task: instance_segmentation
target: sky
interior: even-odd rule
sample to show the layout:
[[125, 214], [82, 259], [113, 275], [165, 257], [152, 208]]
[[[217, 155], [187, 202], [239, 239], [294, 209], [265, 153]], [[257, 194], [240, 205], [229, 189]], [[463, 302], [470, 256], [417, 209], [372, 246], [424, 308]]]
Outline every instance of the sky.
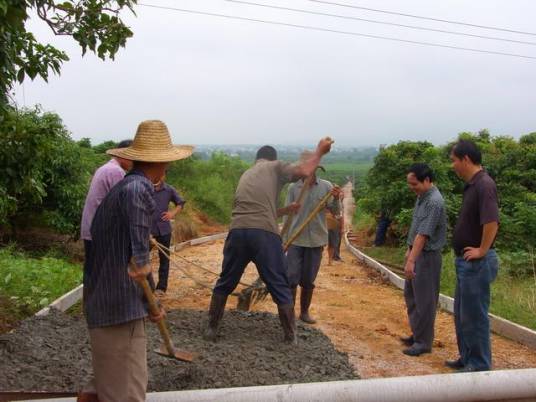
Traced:
[[[75, 140], [88, 136], [94, 144], [109, 140], [132, 138], [139, 122], [148, 119], [164, 120], [176, 144], [314, 144], [323, 136], [330, 135], [338, 146], [363, 146], [395, 143], [402, 140], [428, 141], [442, 145], [463, 131], [477, 131], [486, 127], [494, 135], [519, 136], [536, 131], [536, 60], [426, 46], [372, 38], [159, 9], [139, 5], [135, 8], [137, 17], [127, 11], [121, 16], [135, 34], [113, 60], [103, 61], [88, 52], [83, 58], [78, 43], [67, 37], [55, 37], [42, 22], [34, 18], [27, 25], [38, 39], [66, 51], [71, 60], [64, 64], [60, 76], [50, 75], [48, 84], [38, 78], [14, 89], [18, 106], [41, 105], [44, 110], [58, 112]], [[536, 58], [536, 4], [533, 0], [445, 0], [440, 2], [425, 0], [330, 0], [334, 3], [365, 7], [535, 33], [530, 35], [471, 27], [362, 10], [307, 0], [248, 0], [256, 3], [481, 35], [535, 43], [530, 45], [389, 26], [354, 20], [300, 13], [220, 0], [139, 0], [141, 3], [371, 35], [531, 56]]]

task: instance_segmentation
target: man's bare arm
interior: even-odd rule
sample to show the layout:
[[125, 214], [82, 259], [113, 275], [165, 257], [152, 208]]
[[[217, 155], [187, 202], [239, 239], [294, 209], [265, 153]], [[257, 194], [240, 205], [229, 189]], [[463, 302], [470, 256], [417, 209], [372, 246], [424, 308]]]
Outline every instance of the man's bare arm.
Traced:
[[472, 247], [464, 247], [464, 259], [468, 261], [474, 259], [483, 258], [489, 250], [495, 238], [498, 231], [498, 222], [490, 222], [483, 225], [483, 231], [482, 236], [481, 243], [480, 247], [476, 248]]
[[311, 156], [304, 161], [295, 165], [292, 173], [294, 177], [305, 178], [313, 174], [318, 166], [323, 155], [329, 153], [331, 146], [334, 142], [331, 138], [325, 137], [319, 142], [315, 151], [311, 155]]

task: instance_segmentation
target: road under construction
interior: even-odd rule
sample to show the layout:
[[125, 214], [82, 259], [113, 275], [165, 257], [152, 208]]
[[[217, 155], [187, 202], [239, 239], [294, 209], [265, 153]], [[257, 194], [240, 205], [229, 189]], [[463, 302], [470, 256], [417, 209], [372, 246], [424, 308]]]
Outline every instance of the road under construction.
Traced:
[[[342, 250], [342, 261], [329, 266], [323, 261], [317, 281], [317, 296], [312, 306], [312, 312], [318, 320], [316, 325], [298, 324], [299, 343], [297, 348], [278, 348], [280, 337], [275, 306], [269, 297], [254, 303], [250, 312], [234, 311], [236, 304], [230, 301], [222, 326], [221, 339], [215, 344], [203, 341], [201, 335], [211, 294], [211, 288], [222, 262], [223, 235], [206, 241], [194, 241], [177, 248], [172, 257], [169, 288], [161, 302], [170, 313], [168, 319], [171, 335], [177, 347], [193, 351], [198, 354], [193, 363], [180, 362], [153, 354], [149, 358], [150, 377], [149, 392], [168, 391], [162, 394], [149, 394], [148, 400], [273, 400], [269, 395], [283, 395], [279, 400], [319, 400], [327, 389], [333, 395], [363, 395], [358, 399], [337, 399], [342, 400], [389, 400], [387, 391], [391, 389], [403, 400], [535, 400], [536, 385], [526, 383], [525, 378], [535, 378], [536, 350], [495, 334], [492, 339], [495, 372], [456, 375], [442, 365], [445, 359], [456, 357], [457, 351], [453, 319], [449, 312], [439, 311], [436, 323], [436, 336], [433, 352], [416, 358], [403, 355], [399, 337], [409, 331], [402, 292], [391, 284], [375, 270], [363, 264], [348, 250]], [[5, 373], [0, 380], [3, 400], [30, 399], [65, 396], [74, 393], [90, 373], [90, 361], [84, 322], [79, 312], [65, 314], [54, 311], [46, 317], [30, 319], [16, 331], [2, 336], [0, 340], [0, 370]], [[411, 399], [404, 399], [404, 392], [419, 383], [425, 389], [434, 389], [446, 399], [422, 399], [413, 392]], [[254, 282], [258, 275], [252, 264], [247, 269], [238, 290]], [[160, 342], [157, 329], [151, 325], [149, 348], [153, 349]], [[486, 396], [493, 390], [491, 383], [501, 384], [503, 392], [494, 394], [495, 399]], [[464, 399], [457, 394], [464, 387], [468, 387], [466, 392], [472, 399]], [[369, 384], [366, 380], [382, 378], [383, 383], [375, 382]], [[253, 387], [232, 391], [226, 387]], [[442, 385], [450, 389], [450, 393], [442, 394]], [[290, 388], [283, 384], [302, 384]], [[156, 249], [153, 264], [157, 269]], [[351, 205], [345, 205], [345, 211], [351, 211]], [[213, 390], [207, 391], [193, 391], [201, 388]], [[277, 388], [254, 387], [273, 385]], [[477, 390], [482, 399], [474, 395]]]

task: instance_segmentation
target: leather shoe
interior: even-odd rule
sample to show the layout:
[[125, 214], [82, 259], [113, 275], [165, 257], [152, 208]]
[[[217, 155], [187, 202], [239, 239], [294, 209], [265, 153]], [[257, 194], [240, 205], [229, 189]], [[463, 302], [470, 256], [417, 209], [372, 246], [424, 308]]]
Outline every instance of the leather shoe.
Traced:
[[445, 366], [450, 368], [453, 369], [460, 369], [464, 368], [464, 364], [462, 363], [461, 359], [457, 359], [455, 360], [446, 360], [445, 362]]
[[404, 344], [408, 346], [412, 346], [414, 342], [413, 334], [409, 336], [403, 336], [399, 337], [400, 341]]
[[410, 356], [419, 356], [422, 354], [431, 352], [431, 349], [420, 347], [414, 345], [409, 348], [403, 350], [403, 353]]

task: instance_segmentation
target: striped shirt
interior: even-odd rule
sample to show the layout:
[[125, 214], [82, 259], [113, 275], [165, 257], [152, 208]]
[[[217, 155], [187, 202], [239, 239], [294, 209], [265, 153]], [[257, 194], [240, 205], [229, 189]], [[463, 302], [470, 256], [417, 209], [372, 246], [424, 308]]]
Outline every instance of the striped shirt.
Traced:
[[155, 208], [153, 196], [154, 186], [140, 171], [132, 171], [111, 190], [97, 209], [91, 228], [93, 261], [84, 281], [84, 310], [89, 328], [101, 327], [120, 324], [147, 316], [147, 310], [143, 300], [143, 290], [128, 276], [128, 263], [132, 257], [139, 267], [149, 263], [149, 239], [152, 215]]

